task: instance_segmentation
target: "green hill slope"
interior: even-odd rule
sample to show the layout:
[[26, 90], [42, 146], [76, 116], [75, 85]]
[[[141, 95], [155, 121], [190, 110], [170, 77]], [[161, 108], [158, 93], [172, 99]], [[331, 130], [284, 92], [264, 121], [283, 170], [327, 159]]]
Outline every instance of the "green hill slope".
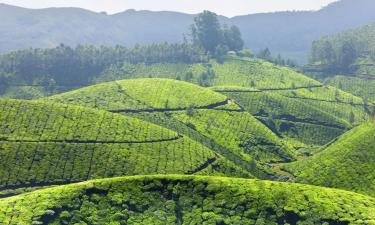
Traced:
[[375, 141], [375, 126], [372, 122], [368, 122], [346, 133], [324, 150], [318, 153], [310, 158], [288, 164], [283, 167], [295, 176], [295, 181], [305, 183], [323, 186], [340, 188], [370, 195], [375, 197], [375, 149], [374, 145]]
[[208, 63], [184, 64], [173, 64], [169, 63], [145, 65], [146, 64], [130, 64], [126, 63], [118, 68], [114, 66], [109, 69], [100, 76], [96, 78], [95, 82], [112, 81], [121, 79], [138, 78], [146, 78], [150, 77], [157, 78], [164, 78], [179, 79], [206, 86], [237, 86], [263, 88], [288, 88], [293, 86], [302, 87], [315, 85], [319, 85], [320, 83], [302, 74], [287, 68], [278, 66], [260, 59], [251, 58], [227, 57], [223, 63], [219, 63], [215, 60], [212, 60]]
[[370, 197], [345, 191], [297, 184], [227, 178], [187, 176], [162, 176], [142, 176], [104, 179], [46, 189], [0, 200], [0, 220], [7, 224], [173, 224], [336, 224], [375, 224], [375, 199]]
[[348, 92], [360, 97], [366, 102], [374, 103], [375, 101], [375, 75], [374, 78], [359, 76], [337, 75], [327, 78], [326, 79], [326, 83], [333, 86], [337, 87]]
[[[255, 173], [259, 173], [262, 163], [289, 161], [294, 158], [294, 153], [269, 129], [248, 113], [243, 111], [225, 96], [210, 90], [189, 83], [166, 79], [137, 79], [133, 80], [125, 80], [101, 84], [50, 97], [46, 100], [88, 106], [128, 115], [150, 121], [174, 130], [204, 144], [213, 149], [233, 162]], [[255, 161], [258, 165], [253, 168], [249, 167]]]
[[332, 87], [318, 86], [307, 88], [295, 88], [279, 90], [261, 89], [247, 88], [235, 86], [222, 86], [220, 87], [214, 87], [211, 89], [223, 94], [234, 100], [246, 110], [267, 124], [270, 128], [284, 137], [297, 141], [296, 145], [323, 145], [332, 140], [357, 124], [367, 119], [368, 115], [363, 101], [359, 98], [338, 90]]
[[[306, 76], [285, 67], [277, 66], [262, 60], [250, 58], [227, 57], [222, 64], [218, 63], [214, 60], [204, 64], [156, 64], [152, 65], [138, 64], [125, 64], [121, 67], [113, 67], [96, 79], [96, 82], [109, 81], [119, 79], [123, 79], [149, 77], [157, 77], [179, 79], [198, 84], [202, 86], [236, 86], [235, 90], [243, 88], [250, 88], [277, 94], [283, 96], [277, 97], [284, 108], [288, 108], [288, 112], [283, 114], [295, 116], [292, 107], [299, 104], [310, 105], [310, 109], [314, 111], [323, 111], [337, 118], [329, 121], [329, 124], [336, 124], [339, 119], [340, 127], [321, 127], [319, 122], [328, 122], [326, 121], [317, 120], [319, 125], [312, 124], [300, 123], [296, 124], [294, 120], [283, 121], [272, 119], [272, 123], [280, 124], [287, 122], [287, 130], [283, 132], [278, 129], [281, 133], [288, 133], [288, 136], [303, 144], [315, 144], [319, 145], [324, 144], [341, 134], [348, 128], [352, 127], [350, 123], [358, 124], [367, 119], [368, 108], [361, 99], [332, 87], [326, 87], [321, 83]], [[309, 117], [310, 112], [300, 107], [301, 111], [297, 113], [303, 118]], [[255, 102], [251, 100], [251, 105], [259, 105], [259, 98], [254, 98]], [[255, 106], [250, 109], [245, 109], [253, 113], [258, 109]], [[233, 95], [223, 92], [226, 95], [237, 100]], [[266, 111], [269, 115], [276, 112]], [[314, 134], [322, 132], [320, 137]], [[263, 93], [253, 93], [251, 94], [258, 95]], [[281, 116], [276, 113], [277, 118]], [[326, 114], [325, 117], [332, 117]], [[311, 120], [316, 120], [316, 118], [311, 118]], [[241, 100], [240, 104], [245, 103]]]
[[248, 176], [246, 172], [237, 171], [235, 166], [219, 155], [208, 148], [178, 133], [138, 119], [83, 107], [63, 105], [55, 103], [47, 103], [0, 99], [0, 190], [36, 186], [75, 182], [89, 179], [128, 175], [177, 173], [186, 174], [202, 173], [211, 174], [222, 174], [242, 176]]

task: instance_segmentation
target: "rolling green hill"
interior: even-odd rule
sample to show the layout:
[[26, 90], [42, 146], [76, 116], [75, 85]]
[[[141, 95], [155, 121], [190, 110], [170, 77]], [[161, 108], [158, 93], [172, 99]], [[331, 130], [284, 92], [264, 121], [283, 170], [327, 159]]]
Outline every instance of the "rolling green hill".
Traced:
[[50, 97], [45, 100], [80, 105], [103, 109], [112, 112], [120, 113], [143, 119], [169, 128], [187, 136], [213, 149], [233, 162], [261, 177], [265, 177], [259, 172], [266, 169], [260, 164], [274, 162], [294, 160], [294, 152], [286, 145], [270, 130], [260, 122], [231, 101], [225, 96], [210, 90], [185, 82], [166, 79], [134, 79], [105, 83]]
[[305, 183], [317, 185], [344, 189], [375, 196], [375, 149], [374, 145], [375, 141], [375, 126], [373, 122], [368, 122], [346, 133], [325, 149], [310, 158], [284, 165], [283, 168], [292, 173], [295, 177], [295, 181]]
[[168, 63], [145, 65], [147, 64], [132, 64], [126, 63], [119, 67], [114, 66], [107, 70], [100, 76], [95, 79], [94, 82], [113, 81], [122, 79], [137, 78], [146, 78], [150, 77], [157, 78], [162, 78], [179, 79], [205, 86], [237, 86], [263, 88], [280, 88], [301, 87], [319, 85], [320, 83], [302, 74], [287, 68], [278, 66], [260, 59], [252, 58], [226, 57], [223, 63], [219, 63], [215, 60], [212, 60], [208, 63], [184, 64], [185, 63], [174, 64]]
[[[221, 64], [213, 60], [205, 64], [156, 64], [152, 65], [138, 64], [125, 64], [121, 67], [113, 67], [97, 78], [95, 82], [112, 81], [110, 80], [149, 77], [157, 77], [179, 79], [205, 86], [214, 86], [214, 91], [219, 85], [226, 88], [235, 87], [230, 94], [222, 90], [222, 94], [234, 99], [249, 112], [256, 116], [270, 117], [273, 113], [276, 118], [272, 118], [270, 126], [276, 124], [274, 131], [293, 139], [297, 146], [310, 145], [323, 145], [353, 126], [367, 119], [368, 110], [367, 103], [357, 97], [333, 87], [326, 86], [319, 82], [310, 78], [305, 75], [284, 67], [277, 66], [259, 59], [249, 58], [227, 57]], [[263, 97], [264, 94], [276, 99], [265, 108], [253, 107], [265, 103], [258, 100], [271, 97]], [[242, 91], [238, 93], [235, 92], [242, 89], [255, 89], [260, 91], [246, 93]], [[320, 114], [319, 118], [310, 118], [311, 114], [310, 110]], [[273, 107], [273, 103], [280, 105], [285, 109], [278, 111]], [[309, 111], [299, 106], [299, 112], [294, 108], [299, 104], [308, 106]], [[239, 99], [238, 95], [242, 95], [241, 99], [248, 99], [252, 95], [251, 100], [244, 101]], [[316, 124], [303, 123], [306, 119]], [[259, 113], [260, 109], [266, 113]], [[334, 125], [332, 126], [321, 126], [323, 125]], [[280, 126], [285, 127], [280, 130]]]
[[76, 182], [91, 179], [128, 175], [177, 173], [186, 174], [208, 174], [242, 176], [251, 176], [247, 173], [242, 171], [217, 153], [183, 135], [156, 125], [130, 117], [82, 107], [52, 103], [48, 103], [0, 99], [0, 190]]
[[306, 185], [253, 180], [226, 178], [190, 176], [159, 176], [140, 176], [104, 179], [62, 186], [24, 194], [0, 200], [0, 220], [7, 224], [267, 224], [271, 225], [282, 224], [375, 224], [375, 199], [367, 196], [345, 191]]
[[369, 118], [363, 100], [350, 94], [340, 91], [332, 87], [322, 85], [305, 88], [278, 89], [280, 90], [247, 88], [235, 86], [228, 86], [212, 87], [211, 89], [223, 94], [234, 100], [239, 104], [247, 111], [265, 123], [274, 131], [284, 137], [290, 139], [296, 146], [313, 145], [324, 145], [354, 126]]

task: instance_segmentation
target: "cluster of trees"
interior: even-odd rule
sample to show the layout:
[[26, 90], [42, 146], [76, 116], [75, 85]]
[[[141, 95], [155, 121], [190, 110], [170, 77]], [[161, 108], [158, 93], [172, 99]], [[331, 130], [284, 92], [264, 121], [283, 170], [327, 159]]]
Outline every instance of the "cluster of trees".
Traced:
[[292, 67], [293, 68], [297, 66], [297, 65], [293, 60], [289, 59], [285, 59], [279, 54], [275, 57], [274, 57], [268, 47], [259, 51], [255, 54], [255, 57], [268, 61], [277, 65]]
[[239, 51], [243, 49], [244, 45], [244, 41], [242, 40], [241, 33], [238, 27], [234, 26], [221, 25], [215, 13], [209, 11], [205, 11], [200, 14], [194, 19], [195, 23], [191, 27], [191, 31], [192, 41], [195, 46], [198, 46], [204, 49], [206, 53], [208, 53], [212, 55], [221, 56], [225, 54], [229, 51]]
[[327, 67], [331, 68], [331, 70], [338, 71], [348, 72], [350, 70], [350, 66], [355, 62], [358, 56], [359, 51], [353, 40], [348, 39], [340, 43], [336, 42], [332, 42], [327, 40], [314, 41], [310, 52], [310, 57], [309, 61], [313, 64], [320, 64]]

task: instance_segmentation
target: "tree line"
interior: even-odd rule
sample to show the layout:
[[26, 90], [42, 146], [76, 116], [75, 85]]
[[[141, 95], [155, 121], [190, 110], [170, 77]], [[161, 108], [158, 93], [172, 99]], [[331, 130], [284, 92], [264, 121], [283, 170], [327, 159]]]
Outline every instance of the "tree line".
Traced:
[[46, 49], [30, 49], [22, 50], [0, 55], [0, 90], [4, 90], [9, 85], [39, 85], [43, 86], [53, 84], [65, 86], [78, 86], [88, 84], [92, 78], [100, 73], [111, 65], [126, 62], [135, 64], [140, 63], [150, 64], [155, 63], [176, 63], [180, 62], [189, 63], [196, 63], [208, 60], [201, 49], [188, 43], [178, 44], [172, 44], [164, 43], [162, 44], [154, 44], [146, 46], [141, 46], [137, 45], [132, 48], [127, 48], [122, 46], [110, 47], [97, 47], [90, 45], [85, 46], [81, 45], [74, 48], [62, 44], [54, 48]]
[[332, 73], [343, 72], [349, 73], [352, 65], [356, 60], [359, 56], [360, 51], [360, 46], [357, 45], [353, 39], [346, 39], [342, 41], [333, 41], [322, 39], [323, 40], [314, 41], [310, 50], [309, 63], [322, 66], [329, 69]]

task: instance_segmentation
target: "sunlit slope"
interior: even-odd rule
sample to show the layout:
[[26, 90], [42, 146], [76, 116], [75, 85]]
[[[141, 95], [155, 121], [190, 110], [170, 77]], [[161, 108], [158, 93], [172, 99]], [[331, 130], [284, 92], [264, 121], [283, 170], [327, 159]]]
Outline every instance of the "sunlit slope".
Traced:
[[373, 224], [375, 220], [375, 198], [340, 190], [297, 184], [266, 181], [226, 178], [172, 175], [166, 176], [141, 176], [104, 179], [46, 189], [0, 200], [0, 220], [7, 224], [120, 224], [124, 223], [129, 224]]
[[342, 75], [338, 75], [336, 76], [330, 77], [326, 79], [326, 83], [339, 88], [355, 95], [362, 98], [365, 102], [369, 103], [370, 102], [374, 103], [375, 101], [375, 75], [374, 78], [366, 77], [368, 78], [362, 77], [348, 76]]
[[186, 64], [171, 64], [173, 63], [147, 65], [143, 64], [125, 64], [120, 67], [113, 67], [105, 72], [95, 80], [96, 82], [111, 81], [122, 79], [141, 78], [167, 78], [184, 80], [189, 82], [211, 86], [237, 86], [263, 88], [289, 88], [293, 86], [298, 87], [303, 87], [320, 85], [319, 82], [299, 73], [285, 67], [278, 66], [260, 59], [250, 58], [228, 57], [220, 64], [216, 60], [212, 60], [208, 63]]
[[[289, 161], [294, 158], [294, 153], [269, 129], [248, 113], [244, 111], [225, 96], [210, 90], [185, 82], [166, 79], [134, 79], [105, 83], [50, 97], [46, 100], [94, 107], [128, 115], [150, 121], [174, 130], [188, 136], [213, 149], [238, 165], [248, 167], [254, 160], [259, 163]], [[254, 172], [255, 168], [247, 168]]]
[[270, 128], [284, 137], [291, 138], [306, 144], [322, 145], [332, 140], [354, 126], [368, 119], [367, 108], [364, 102], [359, 98], [352, 95], [329, 86], [322, 86], [303, 88], [295, 88], [280, 90], [269, 90], [239, 87], [240, 86], [221, 86], [210, 88], [234, 100], [247, 111], [267, 124]]
[[346, 133], [324, 150], [309, 158], [285, 165], [284, 168], [292, 173], [295, 177], [295, 181], [305, 183], [324, 186], [340, 188], [370, 195], [375, 197], [375, 126], [373, 122], [368, 122]]
[[176, 173], [191, 174], [203, 172], [207, 174], [248, 176], [248, 174], [237, 171], [235, 166], [206, 147], [181, 134], [141, 120], [134, 118], [93, 109], [54, 103], [47, 103], [0, 99], [0, 189], [36, 186], [75, 182], [90, 179], [127, 175]]

